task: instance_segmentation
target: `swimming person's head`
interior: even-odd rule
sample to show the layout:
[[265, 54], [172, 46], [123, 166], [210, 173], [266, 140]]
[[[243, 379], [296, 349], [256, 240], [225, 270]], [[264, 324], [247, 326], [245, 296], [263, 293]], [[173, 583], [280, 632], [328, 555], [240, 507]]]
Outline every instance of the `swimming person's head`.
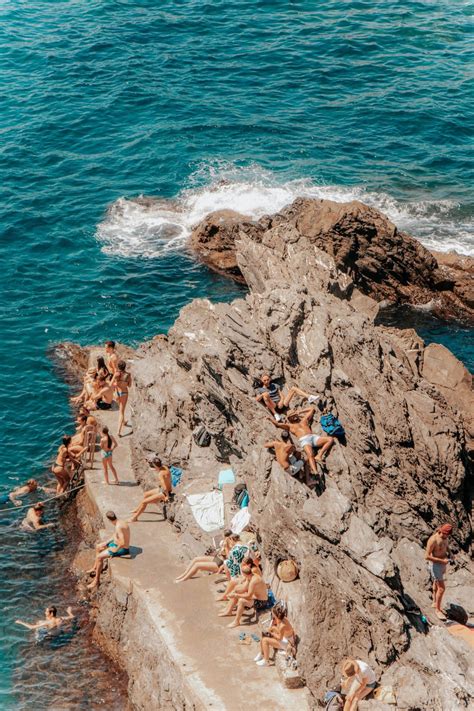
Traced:
[[126, 362], [122, 360], [120, 360], [117, 365], [118, 369], [122, 372], [124, 372], [126, 369]]
[[71, 436], [67, 435], [65, 436], [64, 436], [62, 440], [62, 444], [66, 447], [67, 447], [70, 445], [71, 441]]
[[38, 502], [33, 506], [33, 510], [37, 513], [39, 514], [43, 513], [44, 509], [44, 505], [42, 502]]
[[57, 608], [54, 606], [48, 606], [50, 607], [46, 608], [46, 617], [51, 618], [56, 618], [57, 614]]
[[102, 433], [107, 436], [107, 445], [110, 449], [112, 446], [112, 441], [111, 437], [109, 433], [109, 428], [106, 426], [104, 426], [102, 430]]
[[26, 484], [31, 492], [36, 490], [38, 486], [38, 484], [36, 480], [34, 479], [29, 479], [26, 483]]
[[106, 512], [106, 518], [112, 522], [118, 521], [117, 520], [116, 514], [112, 511], [110, 510]]

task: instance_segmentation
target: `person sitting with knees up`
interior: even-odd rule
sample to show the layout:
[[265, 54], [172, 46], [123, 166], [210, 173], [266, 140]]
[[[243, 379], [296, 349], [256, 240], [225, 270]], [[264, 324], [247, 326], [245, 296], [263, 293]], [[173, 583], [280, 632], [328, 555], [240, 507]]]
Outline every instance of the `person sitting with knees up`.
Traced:
[[271, 380], [270, 376], [265, 373], [260, 377], [261, 385], [257, 390], [256, 400], [263, 403], [272, 414], [275, 420], [279, 422], [282, 418], [279, 412], [285, 408], [289, 407], [292, 400], [295, 396], [299, 396], [311, 403], [317, 402], [319, 396], [311, 395], [296, 386], [291, 387], [286, 395], [284, 395], [279, 385]]
[[111, 410], [114, 397], [114, 387], [111, 382], [103, 378], [98, 378], [97, 383], [97, 387], [91, 398], [92, 403], [98, 410]]
[[193, 577], [199, 572], [203, 571], [211, 573], [218, 573], [222, 568], [225, 560], [233, 544], [231, 537], [233, 532], [229, 529], [224, 529], [224, 538], [220, 543], [219, 547], [215, 555], [209, 555], [194, 558], [183, 573], [175, 579], [175, 583], [183, 582]]
[[253, 607], [257, 610], [264, 610], [268, 608], [268, 588], [263, 578], [259, 567], [241, 564], [241, 571], [244, 578], [248, 583], [248, 588], [243, 592], [234, 591], [228, 594], [229, 599], [229, 603], [225, 609], [218, 615], [222, 617], [235, 615], [235, 620], [228, 625], [229, 628], [239, 627], [244, 611]]
[[268, 449], [273, 449], [275, 453], [275, 457], [278, 463], [286, 472], [292, 476], [296, 476], [304, 470], [304, 462], [296, 448], [290, 440], [288, 431], [283, 430], [281, 434], [281, 440], [274, 440], [265, 442], [263, 446]]
[[341, 686], [342, 690], [345, 695], [345, 702], [343, 711], [356, 711], [358, 707], [358, 702], [372, 693], [377, 684], [375, 672], [363, 661], [350, 658], [343, 662], [342, 670], [343, 676], [341, 680]]
[[286, 653], [289, 647], [295, 648], [295, 634], [293, 629], [286, 616], [286, 606], [278, 602], [272, 609], [272, 622], [270, 627], [267, 631], [263, 633], [260, 643], [260, 651], [254, 660], [258, 666], [266, 666], [269, 661], [271, 650], [274, 649], [275, 653], [279, 651]]
[[101, 574], [103, 569], [104, 562], [107, 558], [120, 557], [130, 554], [129, 546], [130, 544], [130, 529], [127, 522], [119, 520], [113, 511], [107, 511], [106, 518], [114, 524], [115, 530], [113, 538], [96, 546], [96, 557], [94, 567], [87, 572], [94, 576], [94, 581], [87, 586], [91, 590], [99, 588]]
[[163, 464], [159, 458], [155, 458], [149, 463], [158, 475], [158, 479], [159, 487], [151, 489], [145, 493], [141, 502], [133, 512], [129, 522], [136, 522], [138, 518], [146, 509], [149, 504], [156, 503], [161, 503], [166, 504], [172, 496], [172, 479], [169, 467]]

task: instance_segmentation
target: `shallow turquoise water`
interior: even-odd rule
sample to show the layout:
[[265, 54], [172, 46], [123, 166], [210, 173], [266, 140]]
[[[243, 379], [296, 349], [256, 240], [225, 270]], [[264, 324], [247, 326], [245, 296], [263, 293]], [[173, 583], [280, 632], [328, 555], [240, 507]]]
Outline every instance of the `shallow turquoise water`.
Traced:
[[[214, 2], [38, 1], [7, 1], [0, 5], [1, 33], [1, 241], [0, 349], [3, 380], [0, 481], [5, 487], [31, 475], [41, 477], [60, 436], [70, 425], [65, 386], [56, 378], [46, 353], [58, 341], [96, 342], [112, 337], [132, 344], [167, 329], [184, 303], [197, 296], [229, 300], [239, 289], [193, 263], [182, 250], [192, 222], [216, 207], [233, 207], [255, 215], [280, 208], [300, 193], [348, 200], [357, 197], [384, 208], [396, 223], [420, 237], [427, 245], [470, 252], [473, 244], [473, 168], [468, 149], [472, 126], [472, 92], [467, 68], [472, 52], [468, 2], [325, 2]], [[0, 588], [5, 610], [0, 625], [0, 652], [5, 662], [0, 673], [0, 708], [5, 709], [48, 705], [56, 698], [58, 684], [41, 672], [48, 657], [42, 649], [27, 651], [27, 634], [11, 625], [16, 616], [34, 617], [53, 596], [68, 601], [61, 589], [61, 562], [65, 543], [63, 533], [40, 535], [32, 541], [14, 529], [16, 514], [1, 521], [5, 542], [0, 561], [3, 572]], [[80, 638], [68, 651], [64, 673], [90, 702], [90, 661]], [[422, 335], [445, 342], [473, 367], [472, 340], [468, 332], [428, 322]], [[140, 193], [174, 199], [145, 208], [129, 200]], [[20, 659], [32, 673], [33, 684], [15, 670]]]

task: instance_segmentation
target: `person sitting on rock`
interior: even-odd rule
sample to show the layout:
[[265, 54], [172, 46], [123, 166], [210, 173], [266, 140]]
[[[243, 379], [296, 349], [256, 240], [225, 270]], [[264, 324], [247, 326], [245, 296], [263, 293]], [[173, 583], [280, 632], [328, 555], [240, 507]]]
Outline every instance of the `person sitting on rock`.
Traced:
[[[292, 410], [287, 413], [287, 419], [288, 423], [278, 423], [269, 418], [272, 423], [277, 427], [286, 431], [297, 437], [300, 445], [304, 451], [310, 467], [311, 471], [315, 477], [318, 477], [317, 462], [322, 462], [330, 448], [334, 445], [335, 438], [327, 435], [323, 436], [314, 434], [311, 429], [311, 425], [316, 411], [314, 407], [310, 407], [299, 410]], [[314, 448], [320, 449], [316, 458], [314, 455]]]
[[235, 590], [229, 594], [229, 603], [225, 609], [218, 615], [222, 617], [235, 615], [235, 620], [228, 625], [229, 628], [234, 628], [239, 626], [245, 609], [254, 608], [259, 611], [267, 609], [269, 605], [267, 585], [263, 579], [260, 568], [256, 566], [242, 565], [241, 570], [242, 574], [248, 582], [248, 589], [244, 592], [238, 592]]
[[345, 695], [345, 703], [342, 711], [356, 711], [358, 707], [358, 702], [372, 693], [377, 684], [376, 679], [376, 675], [369, 665], [362, 661], [350, 658], [344, 661], [342, 669], [343, 677], [341, 680], [341, 686], [342, 690]]
[[265, 373], [260, 377], [261, 385], [257, 390], [256, 398], [257, 402], [263, 402], [265, 406], [269, 409], [276, 421], [280, 421], [282, 418], [278, 411], [285, 409], [289, 406], [293, 398], [297, 395], [311, 403], [317, 402], [319, 396], [311, 395], [296, 386], [291, 387], [286, 395], [284, 395], [279, 385], [271, 380], [270, 376]]
[[254, 659], [258, 666], [264, 666], [268, 665], [271, 650], [274, 649], [276, 654], [279, 651], [285, 654], [291, 649], [295, 650], [295, 633], [293, 628], [287, 618], [286, 605], [278, 603], [272, 608], [272, 623], [268, 630], [262, 634], [260, 645], [260, 651]]
[[304, 462], [300, 457], [295, 447], [289, 438], [289, 432], [285, 430], [281, 434], [281, 440], [274, 440], [265, 442], [263, 446], [268, 449], [274, 449], [276, 460], [284, 470], [292, 476], [297, 476], [304, 468]]
[[136, 522], [138, 518], [146, 509], [149, 504], [156, 503], [167, 503], [172, 495], [172, 479], [169, 467], [163, 464], [159, 458], [154, 458], [150, 465], [158, 475], [159, 487], [152, 489], [145, 493], [142, 500], [136, 509], [132, 512], [133, 514], [129, 522]]
[[217, 573], [223, 569], [224, 561], [228, 555], [233, 544], [231, 528], [224, 531], [224, 538], [220, 543], [217, 551], [215, 555], [210, 555], [197, 557], [192, 560], [184, 572], [176, 578], [175, 583], [183, 582], [193, 577], [199, 572], [203, 571], [211, 573]]
[[96, 558], [93, 568], [87, 572], [94, 576], [94, 581], [87, 586], [91, 590], [99, 588], [101, 574], [103, 569], [104, 562], [107, 558], [120, 557], [130, 554], [129, 546], [130, 544], [130, 530], [127, 522], [118, 519], [113, 511], [107, 511], [106, 518], [114, 524], [115, 530], [113, 538], [96, 546]]
[[446, 616], [442, 608], [442, 603], [445, 590], [445, 581], [444, 579], [447, 566], [449, 562], [449, 550], [448, 539], [452, 532], [453, 528], [451, 524], [444, 524], [438, 528], [434, 534], [429, 538], [426, 548], [425, 558], [429, 563], [429, 568], [431, 577], [433, 584], [433, 601], [432, 605], [435, 609], [435, 612], [439, 619], [446, 620]]
[[109, 381], [104, 378], [97, 378], [97, 386], [96, 390], [90, 399], [97, 409], [102, 410], [111, 410], [115, 391], [113, 386], [110, 381]]
[[234, 591], [239, 592], [245, 592], [248, 587], [248, 581], [242, 573], [242, 567], [258, 568], [262, 575], [261, 564], [261, 554], [259, 550], [254, 550], [250, 547], [240, 566], [240, 575], [236, 577], [232, 577], [228, 582], [224, 591], [220, 596], [215, 599], [218, 601], [229, 601], [231, 595]]
[[71, 403], [74, 405], [78, 405], [83, 404], [90, 399], [93, 392], [94, 384], [99, 376], [95, 367], [90, 367], [86, 372], [83, 379], [83, 387], [81, 392], [77, 396], [71, 397]]

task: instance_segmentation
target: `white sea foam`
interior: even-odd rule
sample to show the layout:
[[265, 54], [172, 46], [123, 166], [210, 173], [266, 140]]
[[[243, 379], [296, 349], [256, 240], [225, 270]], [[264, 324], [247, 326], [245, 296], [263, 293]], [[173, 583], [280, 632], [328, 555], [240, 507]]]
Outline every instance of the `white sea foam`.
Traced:
[[474, 246], [474, 220], [470, 218], [462, 220], [459, 216], [459, 204], [448, 200], [434, 201], [426, 200], [407, 202], [399, 201], [384, 193], [371, 192], [362, 187], [317, 185], [307, 179], [283, 181], [259, 167], [241, 168], [220, 166], [216, 169], [202, 169], [191, 177], [191, 187], [183, 191], [173, 200], [146, 198], [131, 199], [121, 198], [112, 205], [104, 221], [98, 226], [97, 235], [106, 253], [124, 257], [156, 258], [169, 251], [181, 249], [194, 226], [210, 212], [222, 209], [231, 209], [254, 218], [277, 212], [300, 196], [329, 199], [344, 202], [356, 199], [380, 209], [401, 229], [416, 237], [429, 248], [444, 251], [456, 251], [462, 254], [472, 254]]

